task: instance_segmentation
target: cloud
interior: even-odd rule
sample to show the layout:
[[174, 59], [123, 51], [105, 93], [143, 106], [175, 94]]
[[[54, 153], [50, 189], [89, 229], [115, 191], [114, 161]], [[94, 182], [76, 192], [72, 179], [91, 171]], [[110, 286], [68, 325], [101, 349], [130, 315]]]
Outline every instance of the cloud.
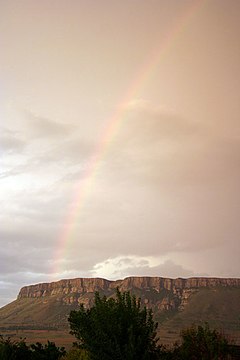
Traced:
[[23, 123], [26, 126], [22, 130], [24, 134], [28, 137], [40, 138], [44, 137], [45, 138], [63, 138], [67, 136], [74, 130], [74, 126], [70, 124], [64, 124], [45, 117], [39, 115], [32, 112], [28, 110], [24, 110]]
[[151, 264], [157, 262], [157, 259], [144, 257], [135, 256], [119, 256], [115, 258], [110, 258], [102, 262], [95, 265], [92, 272], [93, 276], [103, 276], [109, 279], [122, 279], [128, 276], [154, 276], [175, 278], [178, 277], [187, 277], [196, 275], [192, 270], [186, 269], [182, 266], [173, 262], [172, 260], [168, 259], [164, 260], [160, 263], [156, 265]]
[[6, 230], [8, 231], [1, 231], [1, 238], [2, 248], [0, 256], [0, 270], [1, 276], [12, 273], [19, 272], [49, 272], [51, 267], [50, 262], [54, 249], [54, 243], [50, 241], [50, 233], [47, 234], [48, 238], [45, 238], [43, 232], [38, 234], [32, 230], [28, 231], [16, 228], [14, 231]]
[[105, 160], [105, 167], [111, 170], [110, 176], [115, 177], [115, 181], [123, 181], [126, 179], [135, 183], [144, 183], [149, 186], [156, 186], [177, 187], [189, 185], [201, 185], [210, 184], [220, 180], [220, 178], [239, 178], [240, 152], [240, 139], [233, 134], [226, 136], [218, 132], [217, 128], [215, 132], [204, 123], [199, 123], [182, 118], [175, 114], [164, 112], [160, 109], [151, 109], [150, 105], [137, 107], [135, 103], [135, 107], [129, 112], [124, 120], [111, 148], [108, 153]]
[[16, 151], [18, 152], [23, 150], [26, 144], [14, 131], [11, 131], [5, 128], [0, 128], [1, 135], [0, 136], [0, 151], [3, 153], [13, 153]]
[[3, 129], [0, 139], [0, 146], [4, 151], [4, 156], [2, 159], [2, 167], [0, 175], [1, 179], [25, 175], [37, 178], [33, 183], [42, 183], [38, 179], [48, 178], [52, 183], [76, 171], [81, 172], [88, 164], [96, 148], [97, 140], [93, 140], [88, 139], [80, 124], [80, 125], [65, 124], [35, 114], [29, 111], [16, 111], [13, 117], [18, 117], [18, 121], [14, 122], [10, 119], [8, 129]]
[[0, 172], [0, 179], [6, 178], [14, 176], [21, 174], [22, 174], [22, 172], [26, 169], [25, 166], [18, 166], [20, 167], [9, 169], [11, 170], [5, 170], [7, 171]]
[[41, 153], [38, 157], [38, 164], [46, 164], [50, 163], [53, 164], [54, 162], [61, 163], [67, 166], [74, 166], [76, 167], [80, 165], [84, 166], [91, 157], [94, 151], [96, 144], [90, 141], [85, 140], [78, 134], [74, 136], [69, 136], [62, 140], [54, 143], [50, 150]]

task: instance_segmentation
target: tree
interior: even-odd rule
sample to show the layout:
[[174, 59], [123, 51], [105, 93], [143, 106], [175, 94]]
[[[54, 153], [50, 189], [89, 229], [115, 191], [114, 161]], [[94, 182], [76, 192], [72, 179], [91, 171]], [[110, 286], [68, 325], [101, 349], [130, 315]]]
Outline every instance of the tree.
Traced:
[[156, 337], [157, 324], [153, 320], [152, 311], [145, 308], [141, 308], [141, 301], [134, 296], [131, 296], [129, 292], [121, 292], [117, 289], [115, 298], [111, 298], [107, 299], [106, 296], [100, 297], [99, 293], [95, 293], [95, 299], [93, 307], [87, 309], [81, 304], [79, 311], [72, 311], [69, 318], [71, 333], [75, 335], [78, 340], [81, 347], [87, 350], [90, 355], [90, 359], [97, 360], [103, 359], [106, 360], [151, 360], [156, 359], [159, 349]]
[[180, 359], [185, 359], [190, 358], [193, 360], [207, 360], [228, 359], [227, 355], [231, 353], [231, 348], [228, 343], [228, 340], [220, 333], [216, 329], [211, 330], [208, 324], [206, 322], [204, 326], [193, 326], [181, 332], [182, 343], [178, 350], [174, 350], [180, 355]]

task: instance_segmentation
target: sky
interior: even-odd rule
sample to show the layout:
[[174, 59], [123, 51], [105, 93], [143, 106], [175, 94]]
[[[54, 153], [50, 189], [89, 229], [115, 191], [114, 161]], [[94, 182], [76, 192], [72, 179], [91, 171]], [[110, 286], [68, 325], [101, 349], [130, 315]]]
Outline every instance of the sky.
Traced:
[[179, 277], [201, 276], [240, 277], [240, 220], [240, 119], [240, 0], [36, 0], [0, 0], [0, 39], [2, 52], [0, 62], [0, 306], [15, 299], [21, 286], [76, 277], [103, 277], [109, 279], [119, 279], [128, 276], [148, 276]]

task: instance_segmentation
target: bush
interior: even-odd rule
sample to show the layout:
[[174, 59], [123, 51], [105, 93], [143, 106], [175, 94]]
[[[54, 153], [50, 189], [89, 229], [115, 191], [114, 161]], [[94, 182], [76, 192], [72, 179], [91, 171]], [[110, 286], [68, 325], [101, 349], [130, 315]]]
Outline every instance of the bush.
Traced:
[[204, 326], [199, 325], [197, 326], [193, 326], [181, 332], [182, 342], [180, 346], [175, 348], [175, 359], [208, 360], [227, 359], [229, 354], [231, 353], [231, 347], [230, 347], [227, 339], [220, 333], [216, 329], [211, 330], [208, 324], [206, 322]]
[[90, 359], [86, 351], [82, 349], [72, 348], [72, 349], [68, 351], [68, 353], [64, 356], [62, 360], [88, 360]]

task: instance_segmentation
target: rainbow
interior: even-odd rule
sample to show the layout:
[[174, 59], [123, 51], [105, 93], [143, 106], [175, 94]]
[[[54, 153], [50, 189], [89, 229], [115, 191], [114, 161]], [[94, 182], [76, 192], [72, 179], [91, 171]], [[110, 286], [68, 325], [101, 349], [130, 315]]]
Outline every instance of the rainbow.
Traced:
[[74, 235], [75, 225], [86, 200], [90, 194], [99, 169], [104, 158], [110, 147], [124, 120], [124, 117], [129, 107], [129, 103], [135, 99], [150, 80], [159, 63], [164, 60], [169, 50], [178, 39], [195, 14], [203, 5], [208, 0], [193, 0], [177, 21], [174, 27], [166, 34], [165, 38], [157, 48], [152, 52], [138, 72], [136, 77], [132, 80], [122, 100], [117, 106], [115, 111], [107, 122], [105, 129], [88, 163], [83, 176], [76, 186], [77, 190], [73, 195], [73, 200], [69, 208], [63, 230], [59, 239], [53, 262], [54, 264], [52, 275], [61, 273], [61, 268], [59, 264], [60, 260], [63, 259], [67, 250], [72, 244], [72, 240]]

